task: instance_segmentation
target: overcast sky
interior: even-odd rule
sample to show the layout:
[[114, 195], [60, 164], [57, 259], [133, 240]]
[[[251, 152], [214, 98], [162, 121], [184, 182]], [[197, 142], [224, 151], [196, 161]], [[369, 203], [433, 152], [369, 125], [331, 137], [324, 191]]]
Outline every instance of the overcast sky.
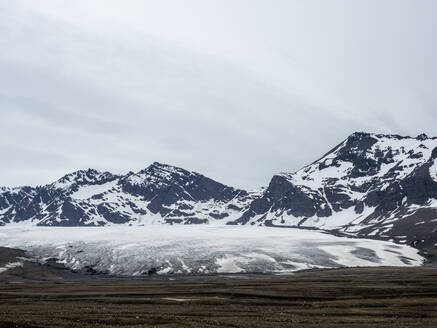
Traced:
[[154, 1], [62, 0], [44, 1], [0, 0], [0, 186], [46, 184], [71, 171], [90, 167], [117, 173], [141, 170], [156, 160], [194, 170], [227, 184], [251, 189], [267, 184], [273, 174], [283, 171], [294, 171], [316, 159], [354, 131], [362, 131], [416, 135], [423, 132], [437, 136], [437, 1], [416, 0], [306, 1], [278, 0], [164, 0]]

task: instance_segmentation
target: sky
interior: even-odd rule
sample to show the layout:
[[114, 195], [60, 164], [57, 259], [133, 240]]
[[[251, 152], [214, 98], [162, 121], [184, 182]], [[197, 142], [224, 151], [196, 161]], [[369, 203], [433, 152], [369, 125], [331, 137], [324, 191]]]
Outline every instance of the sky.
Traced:
[[437, 136], [437, 1], [431, 0], [304, 0], [162, 0], [158, 1], [66, 0], [0, 0], [0, 186], [41, 185], [54, 181], [68, 172], [89, 168], [118, 173], [141, 170], [156, 161], [196, 171], [228, 185], [249, 189], [267, 185], [274, 173], [295, 171], [318, 158], [355, 131]]

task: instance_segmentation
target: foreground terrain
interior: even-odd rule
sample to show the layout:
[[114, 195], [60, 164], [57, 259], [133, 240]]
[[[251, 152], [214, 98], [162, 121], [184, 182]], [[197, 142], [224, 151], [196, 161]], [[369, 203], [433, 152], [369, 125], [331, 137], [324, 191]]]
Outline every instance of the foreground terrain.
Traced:
[[95, 277], [87, 281], [51, 282], [0, 283], [0, 327], [150, 327], [437, 327], [437, 269], [422, 267], [418, 268], [356, 268], [301, 272], [290, 276], [237, 276], [187, 277], [181, 280], [121, 280]]

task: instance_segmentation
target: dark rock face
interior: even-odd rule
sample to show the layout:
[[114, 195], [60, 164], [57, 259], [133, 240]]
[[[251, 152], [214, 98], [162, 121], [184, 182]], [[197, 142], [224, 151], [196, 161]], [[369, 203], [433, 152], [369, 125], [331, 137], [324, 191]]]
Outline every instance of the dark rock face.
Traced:
[[251, 217], [264, 214], [268, 211], [284, 212], [297, 217], [310, 217], [317, 214], [319, 216], [330, 216], [332, 213], [331, 209], [327, 207], [326, 200], [321, 197], [318, 193], [306, 188], [300, 188], [292, 184], [289, 180], [282, 176], [277, 175], [273, 177], [268, 187], [262, 197], [253, 201], [244, 216], [228, 224], [244, 224], [248, 222]]
[[[218, 202], [228, 202], [238, 196], [239, 198], [248, 197], [248, 193], [242, 190], [238, 190], [224, 185], [197, 173], [187, 171], [183, 169], [157, 163], [153, 163], [152, 165], [136, 174], [131, 174], [121, 180], [120, 184], [123, 191], [130, 194], [141, 197], [146, 201], [150, 202], [147, 207], [154, 214], [159, 213], [165, 215], [171, 212], [169, 207], [179, 201], [194, 202], [206, 202], [212, 200]], [[192, 206], [186, 204], [182, 204], [175, 214], [179, 216], [191, 216], [190, 210], [192, 210]]]
[[432, 179], [430, 175], [430, 168], [433, 164], [433, 160], [428, 161], [428, 162], [414, 170], [412, 174], [405, 179], [401, 181], [401, 186], [403, 190], [405, 195], [410, 203], [419, 205], [423, 205], [431, 199], [437, 199], [437, 182]]

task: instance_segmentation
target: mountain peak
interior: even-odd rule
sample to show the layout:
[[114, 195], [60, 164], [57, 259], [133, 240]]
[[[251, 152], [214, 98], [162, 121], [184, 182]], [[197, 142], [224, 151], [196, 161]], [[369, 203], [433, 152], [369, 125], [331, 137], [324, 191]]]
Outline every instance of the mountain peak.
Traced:
[[392, 139], [402, 140], [403, 139], [415, 139], [421, 141], [423, 141], [431, 139], [437, 139], [434, 137], [429, 137], [427, 134], [423, 133], [420, 134], [415, 137], [407, 136], [402, 136], [398, 134], [386, 134], [376, 133], [362, 132], [358, 131], [353, 133], [346, 139], [358, 140], [369, 137], [371, 137], [379, 139], [383, 138]]
[[423, 133], [419, 135], [415, 138], [418, 140], [423, 140], [421, 141], [426, 140], [430, 138], [426, 135], [428, 134]]
[[184, 171], [185, 172], [190, 172], [180, 167], [158, 162], [154, 162], [146, 169], [156, 169], [165, 171], [170, 172], [180, 172]]
[[158, 162], [154, 162], [144, 169], [138, 172], [137, 175], [148, 177], [153, 177], [165, 180], [171, 180], [178, 176], [184, 176], [197, 175], [196, 173], [186, 170], [182, 168]]
[[369, 136], [374, 135], [374, 134], [366, 132], [357, 131], [353, 133], [347, 138], [360, 138]]
[[108, 172], [104, 172], [91, 168], [87, 168], [89, 169], [78, 170], [65, 175], [58, 180], [51, 184], [53, 186], [57, 189], [62, 189], [67, 188], [73, 185], [89, 184], [99, 183], [101, 181], [112, 180], [118, 177]]
[[62, 177], [57, 181], [61, 183], [66, 182], [70, 182], [78, 178], [91, 178], [101, 174], [101, 172], [95, 169], [89, 168], [87, 169], [77, 170], [67, 174]]
[[395, 139], [399, 140], [404, 139], [408, 139], [413, 138], [408, 136], [403, 136], [396, 134], [382, 134], [378, 133], [360, 132], [354, 132], [346, 139], [349, 140], [359, 140], [371, 138], [374, 139]]

